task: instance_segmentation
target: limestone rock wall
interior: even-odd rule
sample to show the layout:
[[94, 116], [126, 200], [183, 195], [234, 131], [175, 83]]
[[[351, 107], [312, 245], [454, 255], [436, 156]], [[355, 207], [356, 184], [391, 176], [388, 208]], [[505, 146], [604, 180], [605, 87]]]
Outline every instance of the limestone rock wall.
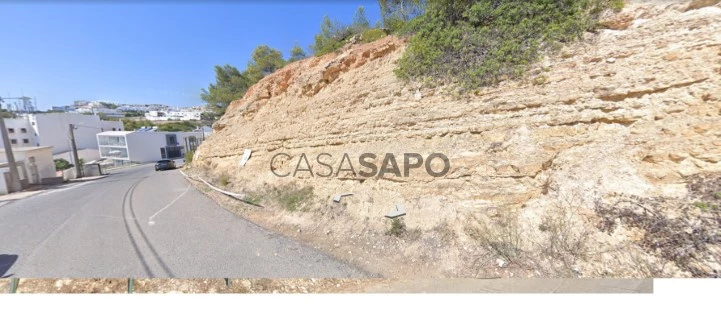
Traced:
[[[525, 230], [532, 235], [551, 206], [565, 200], [580, 214], [592, 215], [594, 202], [620, 193], [645, 197], [683, 197], [686, 193], [686, 178], [695, 174], [721, 171], [721, 6], [712, 3], [693, 9], [690, 3], [631, 1], [621, 13], [608, 16], [603, 23], [605, 28], [547, 58], [531, 71], [528, 78], [474, 91], [463, 91], [452, 85], [425, 87], [400, 81], [392, 72], [405, 47], [405, 41], [392, 36], [367, 44], [347, 46], [342, 52], [292, 63], [254, 85], [244, 98], [233, 102], [193, 161], [193, 171], [209, 178], [228, 176], [232, 190], [249, 193], [263, 192], [266, 188], [289, 184], [314, 187], [315, 201], [303, 212], [245, 210], [250, 219], [264, 219], [260, 223], [293, 225], [298, 231], [330, 237], [324, 247], [342, 247], [335, 254], [371, 265], [383, 265], [371, 257], [410, 264], [439, 275], [479, 275], [478, 269], [504, 264], [486, 256], [467, 230], [479, 222], [488, 222], [503, 208], [516, 208]], [[409, 177], [351, 178], [346, 173], [328, 178], [303, 176], [278, 178], [269, 170], [272, 156], [281, 152], [297, 157], [277, 167], [285, 172], [294, 168], [303, 152], [317, 172], [316, 155], [329, 152], [335, 170], [346, 152], [356, 164], [359, 155], [366, 152], [381, 155], [394, 153], [401, 163], [403, 153], [443, 153], [450, 158], [451, 170], [441, 178], [426, 176], [422, 169], [414, 169]], [[409, 230], [418, 232], [415, 238], [394, 241], [383, 236], [389, 222], [383, 216], [397, 203], [403, 203], [408, 213], [404, 220]], [[630, 271], [608, 270], [610, 256], [599, 256], [574, 269], [582, 275], [636, 275]], [[600, 245], [617, 243], [628, 238], [595, 234], [592, 240]], [[355, 193], [339, 207], [329, 199], [342, 191]], [[253, 149], [251, 160], [242, 168], [238, 164], [245, 148]], [[484, 255], [485, 263], [472, 264]], [[357, 247], [349, 255], [344, 247]]]

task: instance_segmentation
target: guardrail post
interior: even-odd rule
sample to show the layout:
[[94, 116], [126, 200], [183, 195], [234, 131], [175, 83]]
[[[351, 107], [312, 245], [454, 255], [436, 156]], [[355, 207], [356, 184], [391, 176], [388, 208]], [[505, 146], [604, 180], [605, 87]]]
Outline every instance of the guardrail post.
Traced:
[[15, 294], [17, 290], [19, 280], [16, 278], [11, 278], [11, 284], [10, 293]]
[[134, 289], [134, 280], [133, 278], [129, 278], [128, 281], [128, 293], [131, 294], [133, 293]]

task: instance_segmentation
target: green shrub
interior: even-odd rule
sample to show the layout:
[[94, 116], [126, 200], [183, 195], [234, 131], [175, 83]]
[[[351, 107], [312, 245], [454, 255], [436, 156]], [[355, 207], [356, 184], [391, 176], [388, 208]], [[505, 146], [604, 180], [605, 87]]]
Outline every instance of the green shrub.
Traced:
[[609, 7], [615, 11], [619, 11], [623, 9], [625, 2], [624, 4], [624, 0], [611, 0], [609, 6]]
[[56, 170], [64, 170], [72, 168], [74, 165], [69, 162], [68, 160], [60, 158], [61, 159], [55, 159], [54, 162]]
[[185, 154], [185, 164], [190, 164], [192, 161], [194, 156], [194, 152], [192, 149]]
[[253, 192], [246, 194], [244, 201], [251, 204], [255, 205], [259, 205], [262, 201], [263, 203], [263, 196], [257, 193]]
[[386, 36], [386, 33], [381, 29], [370, 29], [361, 33], [361, 41], [365, 43], [370, 42], [372, 42], [382, 38]]
[[281, 205], [285, 210], [289, 211], [306, 210], [307, 204], [313, 200], [314, 195], [312, 186], [308, 186], [300, 188], [292, 185], [285, 185], [287, 186], [273, 188], [270, 193], [271, 197]]
[[224, 187], [228, 185], [230, 182], [229, 176], [227, 174], [223, 174], [219, 177], [219, 181], [220, 185]]
[[135, 120], [127, 118], [124, 118], [120, 120], [123, 122], [124, 130], [129, 131], [134, 131], [142, 127], [153, 127], [154, 123], [148, 120], [143, 119], [141, 120]]
[[391, 227], [386, 233], [386, 235], [399, 237], [400, 236], [406, 232], [406, 225], [405, 225], [403, 217], [396, 217], [398, 218], [393, 218], [391, 221]]
[[533, 85], [543, 85], [548, 81], [548, 77], [545, 75], [537, 75], [532, 81]]
[[605, 9], [619, 7], [617, 0], [513, 0], [501, 1], [493, 0], [463, 1], [438, 0], [428, 2], [425, 13], [413, 20], [410, 29], [415, 30], [396, 71], [397, 76], [405, 79], [418, 80], [428, 77], [440, 80], [457, 82], [470, 88], [494, 84], [504, 79], [520, 77], [545, 51], [557, 48], [559, 44], [579, 39], [585, 31], [593, 30], [597, 25], [598, 18]]
[[182, 122], [177, 122], [163, 123], [157, 126], [157, 131], [170, 132], [190, 132], [197, 128], [201, 124], [196, 121], [180, 121]]
[[703, 211], [707, 211], [711, 206], [710, 204], [706, 202], [698, 201], [699, 202], [695, 202], [694, 205], [696, 207]]

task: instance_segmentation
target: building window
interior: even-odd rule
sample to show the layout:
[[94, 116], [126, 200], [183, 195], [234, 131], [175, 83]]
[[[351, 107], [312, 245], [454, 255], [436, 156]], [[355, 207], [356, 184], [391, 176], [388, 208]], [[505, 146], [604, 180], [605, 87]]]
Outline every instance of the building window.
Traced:
[[25, 128], [21, 128], [21, 133], [27, 133], [27, 129]]
[[17, 139], [12, 139], [10, 140], [11, 144], [17, 144]]
[[23, 143], [26, 144], [30, 143], [29, 142], [29, 139], [23, 139]]
[[14, 133], [15, 131], [15, 129], [13, 128], [8, 128], [8, 132], [10, 133]]
[[123, 147], [111, 147], [101, 146], [100, 149], [100, 156], [104, 158], [111, 158], [115, 159], [122, 158], [128, 159], [128, 153], [127, 148]]
[[166, 145], [171, 146], [173, 146], [178, 145], [177, 138], [178, 137], [174, 134], [169, 134], [167, 135], [166, 136]]
[[126, 140], [124, 136], [108, 136], [98, 135], [99, 145], [104, 146], [126, 146]]

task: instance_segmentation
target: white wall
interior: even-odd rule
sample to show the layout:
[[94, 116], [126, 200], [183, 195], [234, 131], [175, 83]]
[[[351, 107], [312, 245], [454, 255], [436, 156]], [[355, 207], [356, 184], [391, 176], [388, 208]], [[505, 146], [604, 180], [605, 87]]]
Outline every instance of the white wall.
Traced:
[[[77, 151], [78, 153], [78, 157], [83, 159], [86, 163], [92, 161], [98, 160], [101, 158], [99, 153], [99, 149], [81, 149]], [[54, 159], [64, 159], [72, 163], [73, 161], [73, 156], [71, 151], [52, 155]]]
[[86, 149], [88, 148], [97, 149], [97, 145], [96, 134], [101, 132], [101, 122], [98, 116], [94, 115], [75, 114], [67, 113], [53, 113], [49, 114], [42, 114], [30, 115], [31, 124], [34, 123], [38, 136], [36, 144], [43, 146], [53, 146], [53, 155], [71, 150], [69, 130], [69, 125], [74, 124], [78, 128], [74, 131], [77, 149]]
[[[29, 150], [15, 151], [13, 153], [16, 162], [22, 162], [22, 166], [25, 168], [24, 173], [31, 184], [39, 183], [41, 179], [45, 178], [56, 177], [56, 171], [53, 159], [52, 150], [51, 148], [34, 148]], [[37, 180], [32, 176], [31, 165], [29, 159], [30, 157], [34, 157], [38, 175]], [[4, 152], [0, 152], [0, 164], [8, 161]], [[26, 177], [21, 174], [22, 179]]]
[[124, 126], [122, 122], [123, 121], [117, 120], [119, 121], [101, 121], [101, 127], [103, 132], [106, 131], [124, 131]]
[[31, 174], [30, 170], [30, 166], [29, 157], [35, 157], [35, 164], [37, 168], [39, 179], [47, 178], [56, 177], [56, 170], [53, 159], [52, 150], [50, 149], [37, 149], [25, 152], [26, 167], [29, 175]]
[[131, 161], [144, 163], [157, 161], [161, 159], [161, 153], [160, 148], [166, 146], [166, 137], [164, 132], [132, 132], [126, 136], [129, 156]]

